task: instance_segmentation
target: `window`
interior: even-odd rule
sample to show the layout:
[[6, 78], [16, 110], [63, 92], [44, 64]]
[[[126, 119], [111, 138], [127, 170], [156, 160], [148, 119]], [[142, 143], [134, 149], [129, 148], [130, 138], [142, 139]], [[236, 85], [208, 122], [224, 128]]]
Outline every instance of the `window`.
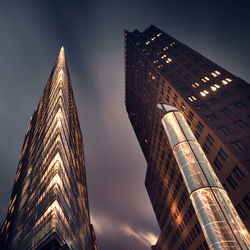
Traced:
[[200, 92], [200, 95], [204, 97], [208, 94], [209, 94], [209, 91], [205, 90], [204, 90]]
[[229, 184], [232, 188], [232, 189], [236, 189], [238, 186], [238, 184], [234, 178], [230, 175], [229, 175], [227, 179], [226, 179]]
[[194, 133], [194, 134], [197, 140], [200, 138], [200, 134], [196, 129]]
[[221, 160], [225, 162], [227, 160], [228, 156], [224, 151], [222, 148], [221, 148], [218, 153], [217, 155]]
[[207, 120], [211, 122], [217, 121], [218, 119], [218, 117], [213, 113], [209, 114], [211, 115], [206, 116]]
[[222, 185], [229, 195], [230, 193], [231, 195], [231, 192], [228, 188], [226, 184], [222, 184]]
[[170, 96], [168, 94], [166, 97], [166, 101], [169, 102], [170, 98]]
[[191, 122], [193, 119], [194, 115], [191, 111], [188, 113], [188, 117], [190, 120]]
[[241, 110], [246, 108], [247, 107], [246, 104], [245, 104], [241, 101], [237, 101], [239, 102], [235, 102], [233, 105], [237, 108]]
[[226, 107], [220, 110], [220, 111], [224, 117], [231, 115], [233, 113], [231, 109], [230, 111], [230, 109]]
[[196, 126], [200, 133], [201, 131], [202, 133], [204, 126], [204, 125], [200, 122], [198, 122], [197, 126]]
[[245, 89], [245, 86], [244, 86], [237, 84], [238, 85], [233, 85], [233, 88], [236, 90], [241, 91]]
[[214, 97], [212, 98], [209, 99], [209, 100], [212, 104], [216, 104], [220, 103], [220, 100]]
[[207, 110], [208, 106], [207, 108], [207, 105], [203, 104], [200, 104], [196, 106], [197, 109], [201, 111], [203, 111]]
[[210, 149], [208, 145], [205, 143], [207, 142], [205, 142], [202, 148], [207, 155], [209, 154]]
[[233, 142], [232, 143], [232, 144], [237, 151], [240, 152], [246, 151], [246, 149], [244, 145], [239, 141], [235, 141]]
[[240, 128], [243, 129], [248, 128], [248, 124], [244, 121], [240, 119], [240, 120], [235, 121], [234, 124], [235, 125]]
[[226, 127], [222, 127], [218, 128], [218, 130], [222, 135], [227, 136], [231, 134], [231, 131]]
[[189, 101], [192, 102], [197, 100], [198, 99], [194, 96], [190, 96], [192, 97], [188, 97]]
[[174, 100], [177, 101], [178, 97], [178, 95], [174, 94]]
[[184, 111], [186, 106], [185, 105], [182, 101], [181, 106], [181, 110], [183, 110]]
[[243, 198], [243, 202], [248, 209], [249, 211], [250, 209], [250, 194], [249, 196], [250, 193], [249, 193]]
[[218, 158], [219, 157], [216, 157], [213, 163], [214, 163], [214, 164], [219, 171], [222, 169], [223, 165]]
[[239, 203], [236, 207], [236, 209], [242, 220], [244, 220], [249, 216], [247, 214], [240, 204]]
[[215, 141], [213, 137], [209, 134], [208, 135], [206, 139], [207, 142], [211, 145], [213, 145]]
[[221, 96], [226, 99], [232, 96], [233, 94], [227, 91], [223, 91], [225, 92], [221, 93]]
[[245, 175], [240, 169], [237, 165], [236, 165], [232, 171], [232, 175], [240, 182], [244, 179]]
[[170, 95], [171, 91], [171, 87], [168, 87], [167, 93], [168, 92]]

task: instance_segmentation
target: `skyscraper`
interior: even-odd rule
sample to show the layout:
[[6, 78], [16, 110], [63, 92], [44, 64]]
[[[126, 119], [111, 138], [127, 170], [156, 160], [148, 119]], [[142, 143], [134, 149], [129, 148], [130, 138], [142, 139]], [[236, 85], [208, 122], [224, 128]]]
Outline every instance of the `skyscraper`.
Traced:
[[151, 26], [143, 32], [136, 30], [132, 32], [125, 31], [125, 60], [126, 104], [127, 112], [147, 162], [147, 170], [145, 184], [148, 193], [161, 230], [155, 249], [202, 249], [207, 248], [199, 223], [196, 217], [181, 175], [162, 127], [161, 122], [162, 114], [155, 106], [159, 103], [165, 103], [176, 107], [181, 110], [215, 171], [247, 228], [250, 229], [250, 207], [249, 184], [250, 180], [249, 169], [250, 160], [249, 156], [250, 146], [249, 138], [250, 130], [249, 125], [250, 89], [249, 84], [222, 68], [154, 26]]
[[1, 229], [0, 240], [2, 247], [8, 249], [97, 249], [97, 245], [93, 228], [90, 222], [84, 157], [82, 137], [70, 79], [66, 63], [64, 48], [62, 47], [39, 104], [30, 121], [30, 125], [26, 134], [23, 146], [9, 205], [7, 216]]

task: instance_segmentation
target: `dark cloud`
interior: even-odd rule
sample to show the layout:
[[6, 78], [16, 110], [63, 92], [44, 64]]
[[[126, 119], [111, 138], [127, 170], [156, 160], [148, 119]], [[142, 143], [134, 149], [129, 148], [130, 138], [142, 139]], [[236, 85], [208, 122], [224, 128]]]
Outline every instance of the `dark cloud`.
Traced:
[[225, 68], [246, 80], [250, 80], [249, 66], [250, 62], [249, 48], [250, 38], [249, 27], [250, 22], [245, 1], [156, 1], [61, 1], [57, 0], [35, 1], [1, 1], [0, 6], [0, 122], [1, 126], [0, 135], [0, 224], [5, 217], [25, 132], [28, 127], [29, 119], [37, 105], [60, 48], [64, 44], [84, 140], [90, 210], [92, 219], [95, 227], [100, 249], [148, 249], [160, 232], [144, 186], [146, 163], [126, 114], [124, 102], [124, 63], [123, 30], [143, 30], [152, 23]]

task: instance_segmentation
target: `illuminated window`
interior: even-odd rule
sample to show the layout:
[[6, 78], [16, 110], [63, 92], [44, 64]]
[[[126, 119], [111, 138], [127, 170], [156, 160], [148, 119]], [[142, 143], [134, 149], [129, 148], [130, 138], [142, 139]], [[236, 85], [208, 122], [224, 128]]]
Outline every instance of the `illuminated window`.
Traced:
[[206, 81], [203, 77], [202, 80], [201, 78], [202, 82], [206, 82]]
[[161, 36], [162, 33], [159, 33], [158, 32], [157, 37]]
[[214, 86], [211, 86], [212, 91], [216, 91], [218, 89]]
[[204, 93], [206, 94], [210, 93], [206, 90], [204, 90]]
[[207, 77], [203, 77], [208, 81], [211, 80]]
[[197, 86], [198, 88], [199, 84], [200, 83], [196, 82], [192, 84], [192, 87], [196, 88]]
[[207, 95], [203, 92], [200, 92], [201, 96], [205, 97]]
[[225, 80], [222, 80], [223, 85], [227, 85], [229, 83]]
[[231, 82], [232, 80], [233, 79], [227, 78], [226, 77], [226, 81]]
[[218, 71], [213, 71], [218, 75], [222, 74]]
[[210, 74], [215, 77], [217, 76], [217, 74], [213, 72]]
[[215, 84], [213, 85], [217, 88], [219, 88], [221, 87], [217, 84]]
[[147, 45], [151, 42], [149, 41], [147, 41], [146, 44]]
[[198, 99], [194, 96], [189, 97], [187, 98], [192, 102], [197, 100]]
[[151, 38], [152, 41], [156, 40], [155, 39], [155, 37]]
[[172, 62], [172, 59], [170, 58], [169, 57], [166, 61], [166, 63], [168, 63]]

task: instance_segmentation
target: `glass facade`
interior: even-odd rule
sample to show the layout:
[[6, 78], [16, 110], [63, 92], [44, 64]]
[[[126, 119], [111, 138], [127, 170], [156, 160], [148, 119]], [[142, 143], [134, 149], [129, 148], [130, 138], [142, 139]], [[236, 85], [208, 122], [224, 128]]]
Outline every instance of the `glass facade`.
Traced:
[[[162, 105], [164, 115], [162, 122], [166, 133], [169, 140], [186, 186], [195, 210], [208, 245], [210, 249], [250, 249], [250, 238], [249, 234], [233, 206], [226, 192], [223, 188], [205, 155], [183, 116], [179, 111], [168, 108], [168, 105]], [[166, 109], [171, 111], [164, 111]]]
[[[12, 214], [7, 215], [6, 221], [11, 221], [11, 226], [7, 229], [3, 225], [1, 237], [8, 249], [47, 249], [55, 241], [58, 248], [65, 247], [65, 249], [97, 249], [97, 245], [94, 238], [93, 228], [90, 223], [87, 192], [85, 166], [82, 137], [74, 98], [65, 58], [64, 48], [62, 47], [37, 109], [33, 115], [23, 148], [14, 186], [12, 196], [15, 194], [16, 199], [13, 202], [15, 207]], [[23, 155], [25, 155], [25, 161], [21, 160]]]

